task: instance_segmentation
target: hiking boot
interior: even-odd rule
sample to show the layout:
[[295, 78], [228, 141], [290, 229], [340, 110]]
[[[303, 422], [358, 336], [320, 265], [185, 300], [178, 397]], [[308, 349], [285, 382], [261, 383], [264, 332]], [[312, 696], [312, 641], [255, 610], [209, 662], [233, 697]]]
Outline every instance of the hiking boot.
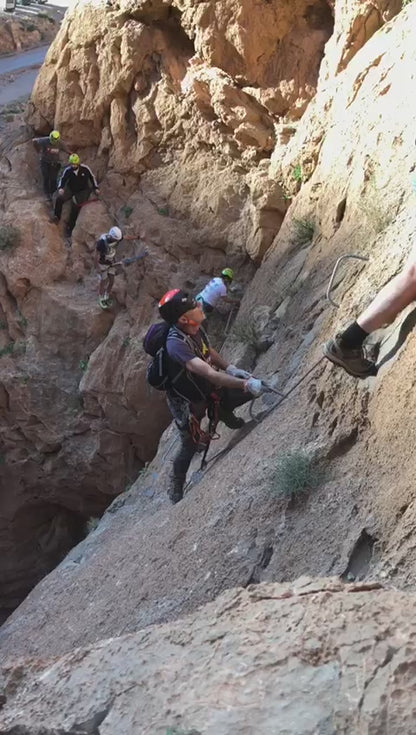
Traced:
[[167, 493], [169, 498], [173, 504], [177, 504], [179, 502], [183, 499], [183, 487], [184, 483], [177, 478], [173, 478], [168, 489]]
[[109, 307], [109, 305], [105, 299], [101, 298], [98, 299], [99, 306], [103, 309], [108, 309]]
[[168, 490], [168, 497], [170, 501], [174, 505], [175, 505], [181, 501], [183, 497], [183, 487], [182, 489], [176, 488], [173, 484]]
[[328, 340], [323, 346], [323, 353], [326, 358], [334, 364], [343, 368], [349, 374], [354, 377], [363, 379], [368, 377], [377, 375], [377, 367], [375, 363], [367, 359], [364, 354], [363, 348], [353, 349], [348, 349], [342, 346], [341, 334], [337, 334], [334, 339]]
[[245, 425], [245, 421], [241, 418], [236, 416], [232, 411], [228, 411], [224, 409], [220, 406], [218, 412], [218, 419], [224, 423], [228, 428], [236, 430], [241, 428]]

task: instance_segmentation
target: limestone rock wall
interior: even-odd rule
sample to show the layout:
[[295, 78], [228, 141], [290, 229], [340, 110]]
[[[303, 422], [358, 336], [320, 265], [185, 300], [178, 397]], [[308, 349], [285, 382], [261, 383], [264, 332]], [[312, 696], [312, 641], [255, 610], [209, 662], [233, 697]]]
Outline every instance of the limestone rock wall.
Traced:
[[[2, 208], [6, 222], [17, 222], [23, 234], [19, 248], [1, 252], [0, 398], [1, 478], [6, 491], [2, 496], [0, 547], [4, 569], [1, 607], [12, 608], [85, 532], [85, 519], [102, 512], [111, 499], [133, 483], [140, 468], [154, 455], [161, 432], [169, 421], [163, 397], [147, 396], [144, 384], [145, 361], [139, 342], [155, 315], [157, 300], [173, 284], [195, 291], [224, 264], [235, 266], [242, 286], [252, 278], [255, 264], [265, 260], [244, 299], [240, 320], [248, 322], [257, 306], [264, 326], [271, 328], [275, 345], [256, 366], [265, 373], [290, 380], [323, 326], [322, 286], [335, 254], [349, 246], [365, 181], [371, 180], [374, 159], [382, 174], [398, 184], [400, 164], [409, 157], [411, 113], [399, 86], [403, 78], [400, 62], [413, 63], [409, 32], [413, 7], [399, 13], [400, 2], [259, 2], [129, 2], [75, 7], [68, 15], [39, 75], [28, 118], [39, 133], [57, 125], [70, 146], [76, 148], [99, 176], [103, 199], [82, 209], [70, 253], [64, 250], [61, 236], [49, 222], [32, 177], [38, 166], [28, 141], [1, 148]], [[95, 278], [92, 263], [95, 238], [114, 223], [114, 214], [132, 239], [123, 245], [125, 255], [136, 251], [135, 237], [144, 226], [150, 253], [144, 265], [130, 270], [117, 279], [115, 310], [106, 314], [97, 311]], [[389, 189], [377, 172], [376, 189], [383, 185], [395, 212], [405, 197], [405, 187]], [[300, 243], [295, 224], [313, 217], [314, 240]], [[227, 347], [229, 355], [249, 354], [249, 368], [255, 367], [255, 352], [235, 340]], [[383, 152], [390, 134], [383, 119], [397, 95], [398, 100], [387, 158]], [[200, 602], [228, 585], [226, 573], [218, 584], [191, 600]], [[292, 296], [287, 323], [275, 312]], [[366, 159], [364, 133], [372, 142], [372, 155]], [[164, 480], [150, 493], [164, 496]], [[237, 565], [235, 584], [247, 572]], [[148, 621], [157, 608], [157, 594]]]
[[79, 146], [96, 145], [100, 154], [108, 159], [108, 165], [124, 173], [148, 173], [149, 180], [169, 198], [179, 215], [210, 231], [211, 242], [230, 246], [259, 260], [279, 229], [288, 204], [278, 182], [268, 181], [265, 169], [257, 165], [269, 158], [276, 142], [276, 127], [283, 121], [298, 120], [315, 94], [322, 54], [333, 27], [332, 10], [326, 2], [264, 3], [250, 1], [239, 3], [151, 3], [145, 2], [113, 4], [107, 11], [95, 6], [79, 7], [69, 14], [39, 76], [33, 96], [34, 111], [29, 120], [39, 128], [54, 124]]
[[264, 735], [274, 732], [308, 735], [312, 732], [399, 734], [413, 731], [415, 674], [411, 661], [415, 654], [415, 594], [410, 594], [360, 584], [344, 587], [335, 580], [302, 580], [292, 585], [271, 584], [228, 591], [212, 603], [178, 622], [107, 640], [51, 661], [33, 659], [24, 665], [4, 667], [0, 675], [0, 689], [3, 706], [0, 715], [0, 732], [4, 735], [23, 732], [32, 735], [87, 732], [160, 735], [184, 732], [195, 735]]
[[24, 16], [17, 18], [6, 13], [0, 11], [0, 55], [14, 53], [42, 45], [50, 43], [55, 36], [58, 29], [58, 23], [50, 14], [49, 16], [47, 9], [38, 13]]

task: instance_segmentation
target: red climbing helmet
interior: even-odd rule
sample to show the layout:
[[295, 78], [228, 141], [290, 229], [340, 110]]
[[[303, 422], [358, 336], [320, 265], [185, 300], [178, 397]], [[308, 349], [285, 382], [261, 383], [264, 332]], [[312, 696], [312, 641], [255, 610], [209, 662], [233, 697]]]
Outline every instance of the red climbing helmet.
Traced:
[[164, 320], [170, 324], [175, 324], [183, 314], [199, 306], [195, 299], [186, 292], [180, 289], [174, 289], [167, 292], [162, 298], [159, 303], [159, 314]]

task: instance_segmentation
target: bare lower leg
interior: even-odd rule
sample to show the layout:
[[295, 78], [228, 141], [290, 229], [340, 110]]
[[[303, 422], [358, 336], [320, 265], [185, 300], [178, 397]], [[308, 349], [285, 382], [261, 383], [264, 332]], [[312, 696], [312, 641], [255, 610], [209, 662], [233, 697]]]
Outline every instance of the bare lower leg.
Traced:
[[110, 274], [108, 277], [108, 284], [107, 293], [109, 297], [111, 293], [114, 283], [114, 276]]
[[99, 296], [102, 297], [103, 297], [106, 292], [107, 283], [108, 283], [107, 279], [101, 279], [99, 283]]
[[357, 320], [360, 327], [368, 333], [370, 333], [392, 322], [400, 312], [416, 299], [416, 265], [412, 264], [411, 266], [407, 266], [404, 271], [392, 279], [379, 293], [370, 305]]

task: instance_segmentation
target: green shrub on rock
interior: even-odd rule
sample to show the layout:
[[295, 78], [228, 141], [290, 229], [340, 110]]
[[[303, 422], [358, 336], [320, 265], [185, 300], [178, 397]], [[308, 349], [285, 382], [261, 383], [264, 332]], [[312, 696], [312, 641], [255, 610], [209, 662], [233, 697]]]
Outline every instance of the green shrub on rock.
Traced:
[[4, 250], [9, 249], [15, 246], [19, 245], [21, 238], [21, 234], [18, 228], [12, 225], [5, 224], [0, 226], [0, 250]]
[[305, 451], [297, 450], [280, 455], [277, 460], [271, 486], [271, 492], [280, 499], [285, 500], [294, 500], [302, 496], [319, 485], [322, 480], [322, 472], [317, 468], [312, 459]]

